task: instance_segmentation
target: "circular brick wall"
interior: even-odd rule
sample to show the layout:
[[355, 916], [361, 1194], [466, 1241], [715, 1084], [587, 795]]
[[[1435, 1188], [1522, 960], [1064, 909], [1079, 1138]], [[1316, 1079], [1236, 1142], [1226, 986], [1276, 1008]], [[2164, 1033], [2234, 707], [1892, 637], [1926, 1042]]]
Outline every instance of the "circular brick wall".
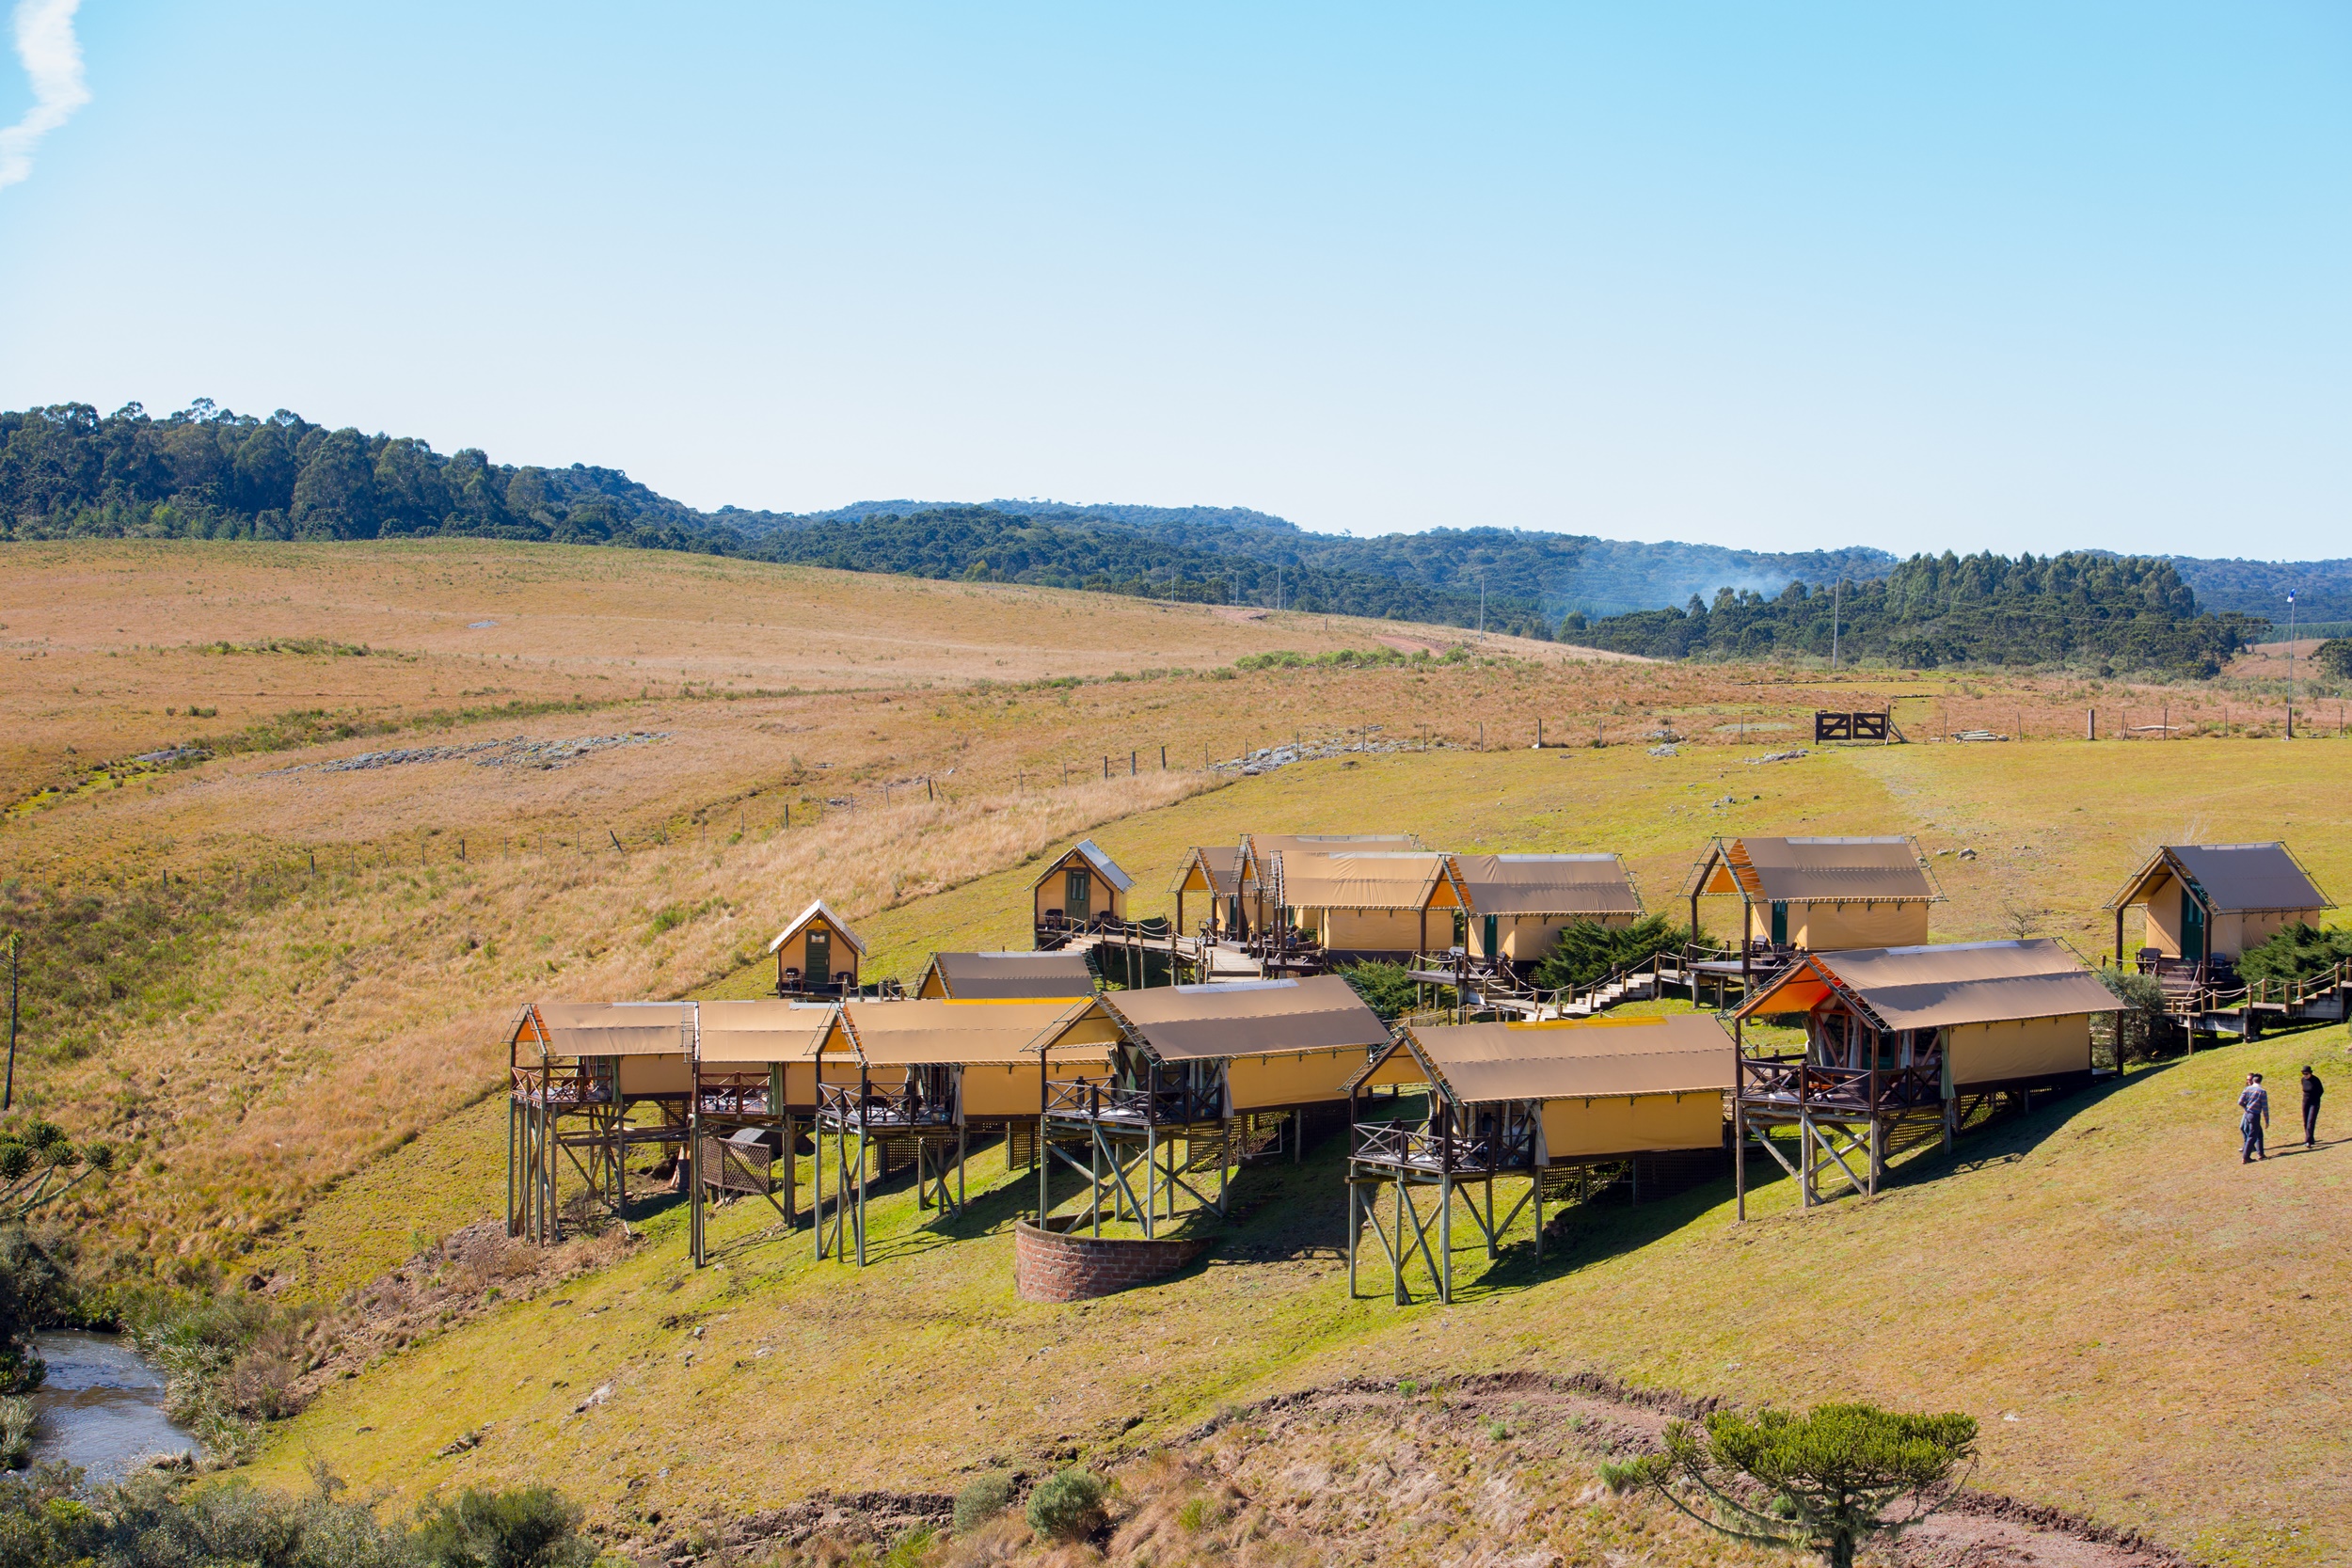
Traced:
[[1094, 1298], [1165, 1277], [1191, 1263], [1208, 1245], [1206, 1240], [1098, 1239], [1050, 1231], [1025, 1220], [1016, 1225], [1016, 1286], [1019, 1296], [1029, 1301], [1058, 1303]]

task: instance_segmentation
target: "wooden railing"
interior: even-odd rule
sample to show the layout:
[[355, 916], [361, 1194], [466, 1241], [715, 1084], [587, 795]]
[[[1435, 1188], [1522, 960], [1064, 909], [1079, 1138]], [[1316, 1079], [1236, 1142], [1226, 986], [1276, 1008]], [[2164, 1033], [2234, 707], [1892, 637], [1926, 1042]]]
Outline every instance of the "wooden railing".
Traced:
[[850, 1129], [876, 1132], [888, 1132], [955, 1125], [953, 1103], [923, 1095], [915, 1086], [903, 1087], [896, 1091], [870, 1085], [819, 1085], [818, 1089], [819, 1117]]
[[1811, 1062], [1802, 1055], [1743, 1057], [1740, 1062], [1739, 1095], [1744, 1101], [1826, 1111], [1878, 1115], [1936, 1104], [1942, 1101], [1942, 1075], [1940, 1060], [1894, 1069], [1833, 1067]]
[[1447, 1174], [1483, 1174], [1529, 1168], [1533, 1164], [1534, 1118], [1518, 1118], [1491, 1133], [1480, 1137], [1429, 1130], [1425, 1124], [1359, 1123], [1353, 1128], [1353, 1160]]
[[1222, 1097], [1197, 1095], [1189, 1085], [1137, 1088], [1100, 1083], [1048, 1080], [1046, 1115], [1092, 1120], [1125, 1121], [1152, 1125], [1184, 1125], [1223, 1119]]
[[769, 1111], [770, 1075], [765, 1071], [755, 1072], [706, 1073], [698, 1074], [697, 1085], [701, 1112], [706, 1115], [727, 1116], [765, 1116]]
[[612, 1078], [580, 1070], [517, 1069], [513, 1071], [513, 1096], [530, 1104], [552, 1107], [583, 1106], [612, 1103], [617, 1088]]

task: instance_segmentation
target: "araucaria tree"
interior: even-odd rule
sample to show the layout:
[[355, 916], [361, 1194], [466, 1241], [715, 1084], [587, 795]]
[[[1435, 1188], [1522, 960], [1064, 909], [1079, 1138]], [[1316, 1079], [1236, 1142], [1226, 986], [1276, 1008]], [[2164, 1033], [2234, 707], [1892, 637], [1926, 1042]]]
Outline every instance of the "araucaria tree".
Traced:
[[1724, 1411], [1709, 1415], [1702, 1426], [1680, 1420], [1668, 1425], [1663, 1451], [1601, 1469], [1602, 1480], [1614, 1491], [1653, 1488], [1684, 1513], [1738, 1540], [1820, 1552], [1832, 1568], [1851, 1568], [1858, 1548], [1873, 1536], [1896, 1534], [1926, 1518], [1956, 1494], [1975, 1458], [1978, 1423], [1966, 1415], [1904, 1416], [1857, 1402], [1820, 1405], [1804, 1415], [1767, 1409], [1753, 1418]]

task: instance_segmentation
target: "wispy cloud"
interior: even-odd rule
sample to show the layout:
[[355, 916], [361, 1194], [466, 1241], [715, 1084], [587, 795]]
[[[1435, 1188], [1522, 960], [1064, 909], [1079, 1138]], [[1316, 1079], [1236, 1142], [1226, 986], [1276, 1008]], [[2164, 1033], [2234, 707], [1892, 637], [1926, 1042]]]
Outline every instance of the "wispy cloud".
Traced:
[[29, 178], [33, 152], [46, 134], [63, 125], [88, 99], [81, 51], [72, 24], [81, 0], [18, 0], [12, 16], [15, 49], [32, 87], [34, 101], [21, 120], [0, 132], [0, 189]]

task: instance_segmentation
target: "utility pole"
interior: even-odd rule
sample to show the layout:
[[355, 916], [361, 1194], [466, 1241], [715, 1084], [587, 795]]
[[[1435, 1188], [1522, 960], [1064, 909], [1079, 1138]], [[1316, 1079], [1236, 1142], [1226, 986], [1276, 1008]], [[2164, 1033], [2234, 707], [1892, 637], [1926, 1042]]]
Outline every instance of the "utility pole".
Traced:
[[2286, 716], [2285, 737], [2290, 740], [2294, 738], [2294, 714], [2296, 695], [2296, 591], [2290, 587], [2286, 595], [2290, 615], [2289, 661], [2289, 692]]
[[1839, 662], [1839, 641], [1842, 577], [1834, 582], [1833, 591], [1833, 643], [1832, 669], [1836, 670]]
[[19, 958], [21, 940], [19, 933], [11, 931], [8, 940], [8, 951], [10, 976], [10, 1002], [8, 1054], [5, 1086], [0, 1086], [0, 1113], [12, 1108], [13, 1070], [17, 1051], [19, 1021]]

